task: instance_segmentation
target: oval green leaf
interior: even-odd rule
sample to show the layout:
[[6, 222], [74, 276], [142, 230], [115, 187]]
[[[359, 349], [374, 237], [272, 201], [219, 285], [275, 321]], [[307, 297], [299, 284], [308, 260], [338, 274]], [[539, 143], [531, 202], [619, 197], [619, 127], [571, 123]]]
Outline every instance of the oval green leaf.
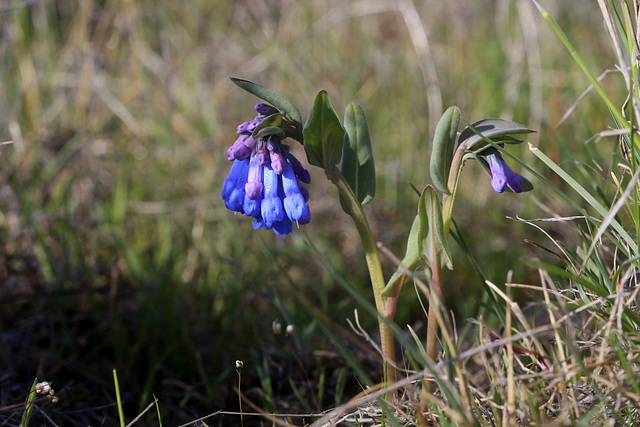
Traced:
[[452, 263], [450, 253], [448, 246], [448, 233], [445, 233], [444, 228], [441, 202], [435, 190], [432, 186], [428, 185], [423, 191], [419, 203], [419, 213], [421, 225], [418, 236], [420, 248], [420, 256], [427, 261], [428, 265], [432, 266], [436, 265], [441, 266], [445, 265], [452, 270]]
[[252, 139], [256, 139], [264, 137], [271, 135], [275, 135], [279, 141], [283, 140], [286, 136], [284, 131], [280, 127], [274, 126], [267, 126], [260, 129], [261, 130], [255, 131], [252, 135]]
[[239, 87], [274, 106], [288, 117], [295, 125], [299, 129], [302, 125], [302, 118], [300, 113], [296, 106], [290, 101], [287, 98], [248, 80], [232, 77], [231, 81]]
[[481, 146], [476, 147], [477, 143], [486, 144], [484, 137], [493, 141], [512, 143], [516, 143], [520, 140], [513, 138], [507, 138], [504, 136], [533, 133], [536, 131], [521, 124], [511, 121], [500, 119], [486, 118], [475, 122], [464, 129], [459, 138], [459, 144], [466, 143], [466, 150], [477, 151]]
[[439, 121], [435, 131], [430, 162], [430, 172], [433, 183], [439, 190], [446, 194], [451, 194], [448, 185], [448, 180], [454, 153], [457, 130], [459, 125], [461, 115], [460, 110], [457, 106], [452, 106], [446, 110]]
[[368, 203], [374, 198], [376, 189], [376, 181], [375, 168], [369, 129], [365, 113], [362, 107], [358, 104], [354, 102], [347, 106], [344, 119], [344, 126], [346, 133], [344, 139], [342, 162], [342, 173], [355, 195], [358, 201], [362, 204]]
[[334, 165], [339, 164], [342, 154], [342, 147], [345, 133], [336, 110], [327, 92], [323, 90], [317, 94], [306, 122], [303, 129], [304, 141], [304, 145], [309, 163], [324, 169], [328, 174]]
[[[283, 116], [281, 113], [277, 113], [263, 119], [254, 130], [252, 136], [255, 140], [261, 136], [264, 136], [264, 134], [260, 135], [261, 130], [268, 127], [280, 127], [283, 122]], [[282, 130], [283, 135], [285, 130]]]
[[418, 236], [421, 228], [421, 222], [420, 215], [416, 215], [411, 228], [407, 243], [406, 253], [397, 269], [387, 283], [382, 292], [382, 297], [387, 297], [395, 287], [400, 284], [402, 276], [406, 274], [407, 270], [412, 273], [417, 268], [421, 261], [420, 254], [420, 249]]

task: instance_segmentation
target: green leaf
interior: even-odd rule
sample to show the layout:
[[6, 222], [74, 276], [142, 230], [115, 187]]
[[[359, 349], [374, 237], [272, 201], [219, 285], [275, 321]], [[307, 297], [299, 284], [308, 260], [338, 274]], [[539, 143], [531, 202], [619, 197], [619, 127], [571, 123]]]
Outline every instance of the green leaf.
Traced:
[[394, 287], [398, 285], [403, 275], [405, 275], [408, 269], [411, 273], [417, 268], [421, 261], [420, 254], [420, 249], [418, 236], [421, 228], [421, 222], [420, 215], [416, 215], [411, 228], [407, 243], [406, 253], [396, 271], [389, 280], [382, 292], [382, 296], [386, 297], [390, 294]]
[[433, 143], [432, 153], [430, 161], [430, 172], [433, 183], [439, 190], [446, 194], [450, 194], [450, 190], [448, 186], [449, 175], [454, 153], [457, 130], [459, 125], [461, 115], [460, 110], [457, 106], [452, 106], [445, 111], [438, 123], [435, 133]]
[[[577, 192], [595, 211], [606, 219], [609, 214], [608, 208], [604, 206], [588, 191], [581, 185], [569, 174], [565, 171], [545, 154], [536, 147], [530, 144], [528, 145], [531, 152]], [[615, 230], [630, 249], [630, 253], [637, 253], [638, 249], [638, 243], [633, 237], [616, 219], [611, 220], [611, 227]], [[565, 196], [566, 199], [570, 200], [569, 198]]]
[[266, 127], [281, 127], [283, 119], [283, 115], [280, 113], [276, 113], [264, 118], [256, 127], [253, 132], [252, 136], [255, 140], [259, 131]]
[[506, 137], [508, 135], [512, 135], [534, 133], [535, 131], [521, 124], [507, 120], [487, 118], [475, 122], [464, 129], [459, 138], [459, 144], [466, 143], [466, 150], [475, 151], [481, 151], [484, 145], [488, 145], [484, 138], [501, 143], [519, 143], [518, 139]]
[[524, 187], [521, 193], [526, 192], [533, 190], [534, 186], [533, 185], [528, 179], [521, 175], [520, 175], [522, 179]]
[[327, 92], [323, 90], [318, 93], [315, 99], [308, 118], [303, 129], [304, 141], [304, 145], [308, 160], [310, 164], [323, 168], [326, 173], [330, 173], [332, 167], [340, 162], [342, 151], [343, 140], [345, 133], [336, 110]]
[[421, 225], [418, 236], [420, 249], [420, 256], [427, 261], [430, 266], [438, 265], [442, 266], [446, 265], [450, 269], [452, 269], [452, 265], [450, 253], [448, 246], [448, 236], [444, 230], [442, 210], [442, 205], [435, 189], [429, 185], [423, 191], [420, 200], [418, 210]]
[[[452, 265], [447, 237], [444, 231], [442, 208], [438, 195], [433, 187], [429, 185], [423, 189], [418, 206], [418, 213], [413, 222], [409, 236], [405, 255], [397, 269], [387, 283], [382, 292], [382, 297], [388, 297], [394, 288], [399, 285], [402, 277], [408, 269], [412, 273], [422, 262], [431, 268], [434, 261], [451, 269]], [[435, 255], [437, 259], [432, 259]]]
[[252, 138], [256, 139], [271, 135], [275, 135], [280, 141], [286, 137], [285, 133], [280, 127], [272, 126], [266, 126], [268, 127], [263, 127], [258, 131], [253, 133]]
[[344, 140], [342, 163], [342, 173], [355, 195], [358, 201], [362, 204], [368, 203], [374, 198], [376, 189], [376, 181], [374, 160], [368, 125], [365, 113], [362, 107], [358, 104], [354, 102], [347, 106], [345, 113], [344, 124], [346, 132]]
[[257, 84], [247, 80], [236, 78], [231, 78], [231, 81], [239, 87], [265, 101], [269, 103], [285, 114], [290, 119], [294, 122], [296, 127], [301, 127], [302, 123], [302, 118], [300, 113], [296, 106], [293, 103], [283, 96], [276, 93]]

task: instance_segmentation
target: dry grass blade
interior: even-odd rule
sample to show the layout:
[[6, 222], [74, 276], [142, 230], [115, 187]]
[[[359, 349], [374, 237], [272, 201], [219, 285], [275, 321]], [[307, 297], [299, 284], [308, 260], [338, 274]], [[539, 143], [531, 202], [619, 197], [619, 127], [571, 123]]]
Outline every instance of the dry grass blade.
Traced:
[[[547, 288], [555, 288], [552, 281], [546, 272], [539, 269], [539, 273], [543, 290], [543, 295], [547, 306], [549, 319], [555, 336], [556, 347], [561, 366], [565, 372], [569, 372], [569, 362], [567, 359], [564, 349], [564, 341], [560, 333], [559, 324], [556, 320], [554, 311], [553, 313], [551, 302]], [[569, 375], [566, 375], [566, 381], [569, 397], [574, 402], [576, 401], [574, 388], [572, 383], [569, 379]], [[577, 406], [573, 408], [574, 415], [577, 419], [580, 415], [579, 409]], [[565, 308], [563, 299], [557, 299], [563, 308]], [[569, 336], [569, 346], [573, 341], [574, 336]], [[569, 327], [570, 332], [573, 332], [573, 328]]]
[[144, 414], [150, 410], [157, 404], [158, 400], [156, 399], [148, 405], [144, 410], [129, 423], [126, 427], [128, 427], [132, 426], [141, 419]]
[[[504, 425], [514, 426], [516, 423], [516, 397], [514, 375], [514, 357], [513, 342], [509, 342], [506, 347], [507, 355], [507, 409], [504, 413]], [[506, 339], [510, 338], [512, 331], [512, 308], [518, 305], [511, 300], [511, 287], [507, 286], [507, 294], [504, 295], [506, 304], [506, 316], [505, 329]], [[509, 276], [507, 282], [511, 282], [511, 272], [509, 272]]]
[[[594, 88], [594, 84], [590, 84], [574, 102], [568, 109], [556, 125], [556, 129], [560, 127], [576, 109], [578, 105]], [[609, 70], [605, 70], [597, 79], [598, 82], [600, 82], [610, 73], [616, 73], [621, 71], [615, 69], [611, 69]]]

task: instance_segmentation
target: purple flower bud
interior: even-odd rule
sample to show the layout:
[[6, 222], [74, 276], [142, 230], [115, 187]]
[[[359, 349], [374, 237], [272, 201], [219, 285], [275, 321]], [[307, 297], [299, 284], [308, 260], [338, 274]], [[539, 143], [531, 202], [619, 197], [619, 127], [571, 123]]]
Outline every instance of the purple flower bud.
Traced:
[[248, 128], [249, 123], [248, 121], [243, 123], [237, 127], [237, 134], [244, 135], [250, 135], [251, 133], [252, 132], [248, 132], [247, 128]]
[[256, 128], [262, 121], [261, 117], [248, 122], [248, 124], [246, 130], [251, 134], [253, 133]]
[[518, 193], [523, 191], [524, 187], [522, 177], [513, 171], [503, 159], [499, 152], [495, 152], [487, 155], [487, 159], [492, 175], [492, 180], [491, 182], [492, 186], [496, 192], [501, 193], [507, 188], [511, 189], [513, 192]]
[[235, 149], [233, 153], [235, 158], [238, 160], [243, 160], [248, 158], [251, 154], [254, 146], [256, 142], [251, 136], [244, 136], [242, 140]]
[[239, 136], [236, 140], [228, 149], [226, 153], [227, 160], [231, 161], [235, 160], [234, 152], [239, 145], [242, 144], [243, 138], [243, 136]]
[[269, 163], [270, 155], [269, 157], [269, 152], [266, 147], [262, 144], [258, 147], [257, 153], [257, 157], [260, 164], [263, 165]]
[[282, 155], [279, 151], [271, 151], [270, 154], [271, 166], [275, 172], [279, 175], [281, 175], [284, 171], [287, 164]]
[[257, 126], [262, 122], [262, 118], [257, 118], [250, 121], [245, 122], [243, 123], [237, 127], [237, 133], [241, 135], [251, 135]]
[[275, 137], [271, 136], [267, 139], [266, 146], [266, 147], [270, 152], [276, 150], [277, 150], [277, 140]]
[[274, 114], [275, 114], [279, 111], [277, 109], [267, 104], [262, 103], [258, 103], [260, 104], [255, 105], [254, 110], [259, 114], [263, 116], [268, 116]]

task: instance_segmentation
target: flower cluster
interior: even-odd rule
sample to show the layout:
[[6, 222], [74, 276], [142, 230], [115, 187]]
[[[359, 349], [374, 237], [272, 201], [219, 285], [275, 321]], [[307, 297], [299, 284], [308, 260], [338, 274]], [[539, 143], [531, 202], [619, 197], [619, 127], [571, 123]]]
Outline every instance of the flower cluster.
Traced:
[[278, 113], [276, 109], [266, 104], [256, 104], [255, 109], [258, 114], [253, 120], [242, 123], [237, 129], [239, 137], [227, 151], [227, 159], [233, 162], [229, 176], [223, 183], [222, 197], [228, 209], [254, 218], [253, 225], [254, 229], [263, 228], [274, 231], [276, 235], [286, 235], [292, 231], [292, 221], [306, 225], [310, 220], [310, 212], [307, 203], [309, 195], [303, 184], [310, 184], [310, 174], [282, 143], [277, 133], [254, 139], [252, 135], [265, 118]]
[[49, 395], [53, 395], [56, 393], [55, 392], [52, 387], [52, 382], [42, 381], [44, 382], [37, 383], [35, 386], [35, 390], [37, 394]]
[[513, 171], [504, 160], [498, 150], [490, 150], [490, 153], [486, 156], [492, 177], [491, 185], [496, 192], [501, 193], [508, 188], [515, 193], [521, 193], [524, 189], [524, 183], [522, 177]]

